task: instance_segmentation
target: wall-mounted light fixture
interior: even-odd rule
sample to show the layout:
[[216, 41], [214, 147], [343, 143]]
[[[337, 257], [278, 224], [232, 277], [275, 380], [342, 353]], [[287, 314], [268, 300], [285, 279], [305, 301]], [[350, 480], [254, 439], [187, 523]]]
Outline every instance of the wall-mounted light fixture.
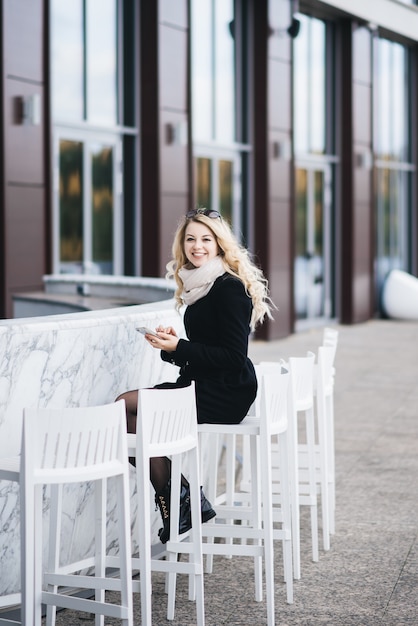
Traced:
[[300, 20], [295, 17], [295, 13], [299, 11], [299, 0], [290, 0], [291, 6], [291, 15], [292, 17], [290, 25], [286, 28], [272, 29], [271, 27], [269, 30], [270, 37], [274, 35], [279, 37], [283, 37], [287, 35], [294, 39], [298, 36], [301, 26]]
[[166, 132], [166, 143], [169, 145], [187, 145], [188, 132], [187, 125], [186, 121], [183, 121], [175, 123], [167, 123], [165, 128]]
[[358, 152], [355, 156], [355, 162], [357, 167], [364, 170], [371, 170], [373, 165], [373, 159], [372, 152], [368, 149]]
[[301, 23], [297, 18], [293, 17], [291, 24], [287, 28], [279, 29], [275, 29], [269, 28], [269, 35], [271, 36], [284, 37], [288, 35], [293, 39], [297, 37], [300, 31]]
[[277, 141], [273, 141], [272, 146], [272, 153], [273, 159], [276, 159], [286, 161], [290, 161], [292, 156], [291, 149], [291, 143], [289, 139], [285, 138]]
[[27, 96], [20, 96], [16, 98], [17, 120], [19, 124], [37, 126], [41, 124], [41, 101], [40, 94], [32, 94]]

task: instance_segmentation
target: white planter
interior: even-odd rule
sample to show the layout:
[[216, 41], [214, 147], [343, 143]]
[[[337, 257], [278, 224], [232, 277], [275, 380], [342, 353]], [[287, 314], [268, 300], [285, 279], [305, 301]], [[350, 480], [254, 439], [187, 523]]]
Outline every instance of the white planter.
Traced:
[[390, 318], [406, 320], [418, 320], [418, 278], [401, 270], [392, 270], [388, 275], [383, 286], [382, 295], [382, 306], [385, 313]]

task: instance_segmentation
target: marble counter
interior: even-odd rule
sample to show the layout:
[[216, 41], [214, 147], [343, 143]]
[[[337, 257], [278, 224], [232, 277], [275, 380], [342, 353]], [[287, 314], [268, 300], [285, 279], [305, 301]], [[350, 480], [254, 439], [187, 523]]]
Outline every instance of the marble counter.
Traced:
[[[98, 311], [34, 318], [25, 318], [0, 321], [0, 453], [3, 457], [18, 454], [20, 450], [22, 411], [25, 406], [59, 407], [96, 405], [111, 402], [123, 391], [151, 386], [164, 380], [176, 380], [178, 368], [161, 361], [159, 351], [153, 350], [134, 328], [140, 325], [155, 327], [159, 324], [175, 326], [180, 335], [184, 335], [181, 316], [175, 311], [173, 300], [163, 302]], [[20, 586], [20, 567], [19, 494], [17, 484], [0, 480], [0, 597], [18, 591]], [[92, 544], [91, 524], [89, 516], [91, 501], [89, 489], [71, 487], [66, 490], [64, 510], [64, 539], [61, 552], [62, 558], [77, 559], [89, 552]], [[115, 494], [111, 493], [112, 505], [108, 513], [108, 546], [115, 544]], [[132, 523], [134, 538], [137, 521], [135, 500], [132, 496]], [[131, 470], [131, 497], [136, 490], [134, 469]], [[155, 534], [160, 524], [156, 513], [152, 530]]]

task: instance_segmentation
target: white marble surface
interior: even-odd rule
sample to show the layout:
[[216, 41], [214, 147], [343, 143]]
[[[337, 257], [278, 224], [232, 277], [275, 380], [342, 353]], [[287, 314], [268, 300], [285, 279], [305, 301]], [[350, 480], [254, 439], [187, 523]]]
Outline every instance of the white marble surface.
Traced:
[[[183, 335], [182, 317], [174, 310], [173, 301], [169, 301], [102, 311], [0, 321], [0, 352], [2, 356], [0, 367], [0, 455], [4, 457], [18, 454], [20, 450], [22, 411], [25, 406], [48, 406], [55, 407], [93, 405], [111, 402], [123, 391], [151, 386], [164, 380], [176, 380], [178, 368], [161, 361], [159, 351], [154, 351], [134, 328], [140, 325], [155, 327], [160, 323], [174, 326]], [[0, 481], [0, 596], [18, 591], [20, 586], [19, 494], [17, 485], [6, 481]], [[61, 548], [61, 558], [75, 560], [84, 556], [92, 546], [91, 520], [89, 513], [91, 489], [71, 487], [67, 489], [64, 507], [64, 541]], [[110, 483], [111, 504], [108, 514], [108, 546], [115, 544], [115, 495]], [[132, 514], [134, 531], [137, 520], [134, 493], [136, 488], [133, 469], [131, 475]], [[155, 515], [153, 533], [160, 526]]]

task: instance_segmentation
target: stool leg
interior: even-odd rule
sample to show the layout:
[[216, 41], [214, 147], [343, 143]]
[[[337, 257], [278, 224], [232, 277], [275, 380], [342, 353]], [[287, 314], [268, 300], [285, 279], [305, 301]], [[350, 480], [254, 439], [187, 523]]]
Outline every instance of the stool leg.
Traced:
[[[236, 448], [236, 437], [233, 433], [225, 436], [226, 454], [226, 479], [225, 502], [226, 506], [233, 506], [235, 491], [235, 485], [236, 477], [235, 479]], [[232, 544], [234, 539], [228, 538], [224, 540], [226, 544]], [[225, 523], [231, 524], [233, 520], [228, 518]], [[226, 558], [232, 559], [232, 555], [226, 555]]]
[[[207, 439], [210, 459], [216, 459], [216, 462], [211, 463], [210, 471], [208, 477], [207, 496], [208, 500], [216, 506], [217, 483], [218, 477], [219, 444], [219, 434], [209, 434]], [[213, 569], [213, 554], [206, 554], [206, 562], [205, 573], [212, 573]], [[209, 537], [205, 539], [209, 543], [213, 543], [215, 539]], [[200, 443], [200, 448], [202, 451], [202, 434], [199, 435]], [[201, 468], [201, 476], [204, 476], [202, 465]], [[201, 459], [202, 464], [203, 459]]]
[[138, 510], [142, 512], [142, 522], [138, 538], [140, 561], [140, 584], [141, 606], [141, 623], [145, 626], [152, 624], [151, 617], [152, 612], [151, 597], [152, 592], [151, 577], [151, 543], [150, 500], [149, 493], [150, 489], [149, 482], [149, 460], [147, 459], [145, 463], [137, 456], [137, 481], [138, 503]]
[[117, 490], [118, 494], [118, 499], [119, 513], [118, 517], [120, 541], [119, 550], [121, 590], [121, 602], [122, 606], [129, 606], [130, 608], [127, 619], [121, 621], [124, 626], [129, 626], [133, 625], [132, 590], [132, 577], [131, 558], [132, 554], [131, 543], [130, 508], [130, 504], [129, 481], [128, 477], [121, 476], [117, 478], [120, 484]]
[[306, 413], [306, 430], [308, 454], [309, 474], [309, 491], [311, 502], [310, 510], [311, 514], [311, 529], [312, 551], [312, 559], [315, 563], [319, 560], [318, 539], [318, 526], [317, 503], [316, 487], [315, 464], [315, 451], [314, 418], [313, 409], [309, 409]]
[[287, 601], [289, 604], [293, 603], [293, 578], [292, 555], [291, 522], [289, 483], [287, 434], [283, 432], [278, 438], [278, 444], [280, 459], [280, 478], [282, 506], [282, 515], [284, 531], [289, 530], [289, 536], [286, 536], [282, 542], [283, 550], [283, 557], [284, 579], [286, 584], [287, 596]]
[[[96, 480], [94, 485], [95, 491], [95, 576], [105, 578], [106, 533], [106, 501], [107, 479]], [[105, 588], [95, 589], [95, 598], [96, 602], [103, 603], [105, 599]], [[95, 619], [95, 626], [104, 626], [104, 615], [96, 614]]]
[[[63, 485], [51, 485], [50, 508], [50, 526], [49, 533], [48, 568], [50, 572], [54, 572], [58, 571], [60, 563], [60, 544], [62, 513], [62, 499]], [[48, 604], [46, 616], [46, 626], [54, 626], [56, 619], [56, 606]], [[57, 593], [57, 586], [49, 584], [48, 591], [52, 593]]]
[[[190, 484], [191, 512], [192, 518], [191, 541], [193, 545], [193, 549], [189, 559], [193, 559], [194, 570], [193, 581], [194, 593], [196, 604], [196, 608], [197, 626], [204, 626], [205, 622], [204, 607], [203, 559], [202, 550], [202, 532], [201, 517], [200, 494], [200, 487], [198, 477], [195, 470], [190, 473]], [[189, 451], [188, 458], [190, 468], [198, 468], [199, 458], [198, 450], [196, 448]]]
[[[179, 542], [179, 534], [178, 534], [180, 510], [179, 504], [181, 484], [181, 465], [179, 455], [175, 455], [172, 459], [171, 466], [171, 482], [170, 513], [170, 537], [169, 542]], [[167, 575], [168, 579], [168, 583], [167, 587], [168, 593], [167, 616], [167, 620], [174, 620], [176, 589], [177, 575], [175, 571], [170, 571]], [[178, 553], [169, 548], [166, 558], [167, 561], [176, 561], [178, 557]]]
[[272, 494], [272, 479], [271, 456], [271, 437], [268, 433], [268, 441], [263, 441], [261, 458], [260, 462], [261, 476], [261, 491], [263, 506], [264, 549], [266, 588], [267, 610], [267, 620], [268, 626], [274, 626], [275, 622], [274, 595], [274, 559], [273, 536]]
[[[254, 529], [262, 529], [261, 495], [260, 493], [261, 489], [259, 458], [257, 444], [258, 437], [254, 436], [250, 436], [250, 443], [251, 467], [251, 482], [252, 488], [251, 492], [252, 510], [252, 514], [253, 518], [251, 523]], [[261, 602], [263, 598], [262, 585], [262, 556], [254, 556], [254, 563], [255, 587], [255, 600]], [[257, 538], [256, 543], [261, 546], [261, 540]]]

